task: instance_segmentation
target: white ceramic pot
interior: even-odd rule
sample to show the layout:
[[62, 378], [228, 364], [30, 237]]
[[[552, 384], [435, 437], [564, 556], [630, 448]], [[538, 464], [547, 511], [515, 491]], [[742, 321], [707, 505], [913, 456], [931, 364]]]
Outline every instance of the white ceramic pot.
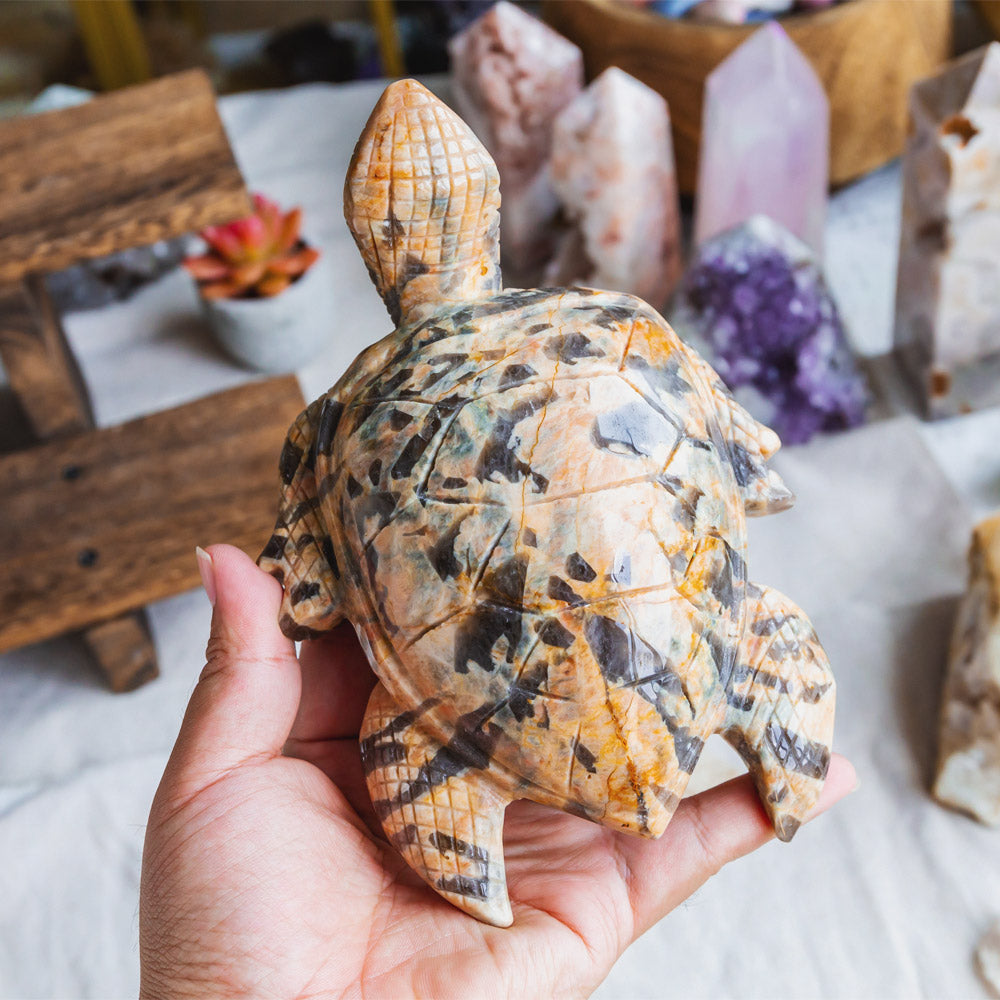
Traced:
[[318, 353], [326, 348], [334, 332], [334, 308], [333, 281], [324, 255], [307, 272], [281, 293], [270, 298], [202, 300], [206, 316], [216, 338], [226, 352], [245, 365], [261, 372], [280, 373], [294, 371], [308, 364]]

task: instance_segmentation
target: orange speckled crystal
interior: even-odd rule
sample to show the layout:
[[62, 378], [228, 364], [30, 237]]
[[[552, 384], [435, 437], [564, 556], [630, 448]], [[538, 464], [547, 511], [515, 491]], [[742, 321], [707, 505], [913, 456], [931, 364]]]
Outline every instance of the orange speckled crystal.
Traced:
[[668, 105], [659, 94], [614, 66], [600, 75], [560, 113], [553, 126], [552, 184], [560, 199], [564, 216], [571, 224], [555, 260], [547, 268], [545, 284], [580, 284], [629, 292], [660, 308], [667, 302], [681, 274], [681, 227]]

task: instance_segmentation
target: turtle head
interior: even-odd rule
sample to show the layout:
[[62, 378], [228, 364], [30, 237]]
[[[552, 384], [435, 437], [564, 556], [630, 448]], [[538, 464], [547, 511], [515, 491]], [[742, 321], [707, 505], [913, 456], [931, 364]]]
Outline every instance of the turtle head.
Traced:
[[355, 148], [345, 184], [345, 217], [371, 276], [396, 325], [408, 325], [451, 304], [486, 297], [500, 290], [499, 241], [499, 176], [494, 160], [460, 117], [415, 80], [401, 80], [388, 86], [372, 113]]

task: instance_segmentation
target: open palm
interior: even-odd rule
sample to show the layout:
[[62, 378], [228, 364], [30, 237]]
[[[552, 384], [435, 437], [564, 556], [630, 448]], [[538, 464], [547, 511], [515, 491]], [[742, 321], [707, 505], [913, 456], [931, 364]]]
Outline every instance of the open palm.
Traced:
[[[515, 925], [507, 930], [482, 924], [451, 906], [418, 879], [383, 837], [364, 784], [357, 734], [374, 677], [349, 627], [302, 646], [300, 658], [276, 626], [280, 587], [236, 549], [216, 545], [203, 565], [215, 610], [207, 662], [154, 802], [144, 851], [140, 917], [142, 997], [294, 997], [586, 996], [598, 985], [627, 945], [725, 864], [765, 843], [773, 834], [747, 777], [684, 801], [660, 841], [638, 840], [532, 803], [516, 802], [505, 814], [504, 845]], [[855, 781], [846, 760], [835, 757], [817, 813], [847, 793]]]

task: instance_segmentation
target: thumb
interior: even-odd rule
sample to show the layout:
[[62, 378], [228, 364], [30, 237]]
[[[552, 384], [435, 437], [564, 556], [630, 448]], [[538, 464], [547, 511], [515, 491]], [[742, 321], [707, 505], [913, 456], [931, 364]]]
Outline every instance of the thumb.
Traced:
[[297, 713], [301, 690], [301, 675], [293, 643], [282, 635], [277, 623], [282, 590], [278, 582], [262, 571], [239, 549], [226, 545], [218, 545], [197, 553], [205, 587], [214, 608], [206, 665], [191, 698], [163, 781], [176, 783], [175, 792], [187, 798], [228, 771], [251, 762], [279, 756]]

